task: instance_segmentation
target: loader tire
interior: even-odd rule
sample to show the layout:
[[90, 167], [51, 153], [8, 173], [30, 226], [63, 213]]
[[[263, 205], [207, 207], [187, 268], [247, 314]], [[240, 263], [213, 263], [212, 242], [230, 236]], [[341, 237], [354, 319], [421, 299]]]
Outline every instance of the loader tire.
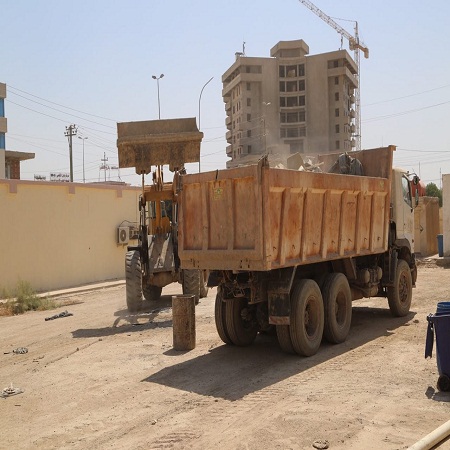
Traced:
[[125, 266], [126, 284], [126, 299], [128, 311], [131, 313], [135, 313], [141, 310], [143, 301], [142, 282], [142, 274], [140, 256], [140, 252], [136, 250], [126, 252]]
[[410, 267], [405, 260], [398, 259], [394, 283], [393, 287], [388, 287], [387, 292], [388, 302], [390, 310], [393, 316], [398, 317], [406, 316], [409, 312], [412, 298], [412, 279]]
[[142, 289], [145, 300], [150, 301], [155, 301], [159, 300], [161, 296], [162, 288], [158, 286], [147, 284], [143, 284]]
[[200, 294], [200, 276], [201, 272], [198, 270], [183, 270], [183, 275], [182, 290], [184, 295], [195, 295], [195, 302], [196, 306], [199, 302]]

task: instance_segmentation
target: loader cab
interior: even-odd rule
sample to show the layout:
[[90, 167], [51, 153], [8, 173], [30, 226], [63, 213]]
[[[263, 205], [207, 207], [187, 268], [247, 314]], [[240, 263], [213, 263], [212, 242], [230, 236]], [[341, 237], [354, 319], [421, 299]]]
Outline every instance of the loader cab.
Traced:
[[394, 168], [392, 175], [392, 184], [391, 201], [393, 208], [393, 216], [392, 218], [396, 225], [396, 234], [397, 240], [402, 240], [406, 239], [410, 244], [411, 252], [414, 252], [414, 209], [416, 205], [416, 199], [412, 197], [411, 183], [407, 172], [401, 169]]
[[165, 234], [170, 232], [171, 230], [173, 207], [172, 200], [160, 200], [156, 201], [147, 201], [148, 222], [148, 226], [149, 234], [153, 235], [158, 234]]

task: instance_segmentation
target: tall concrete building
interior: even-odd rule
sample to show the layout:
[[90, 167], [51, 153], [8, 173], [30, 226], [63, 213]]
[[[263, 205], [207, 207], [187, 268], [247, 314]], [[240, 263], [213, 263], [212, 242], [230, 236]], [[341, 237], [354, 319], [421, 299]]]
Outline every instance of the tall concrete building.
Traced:
[[6, 150], [7, 119], [5, 116], [5, 109], [4, 102], [7, 95], [6, 84], [0, 82], [0, 179], [20, 179], [20, 162], [24, 160], [35, 158], [35, 153], [29, 153]]
[[354, 133], [355, 129], [354, 92], [357, 85], [357, 66], [346, 50], [341, 50], [315, 55], [308, 55], [310, 47], [302, 40], [278, 42], [270, 51], [270, 57], [248, 57], [241, 53], [237, 53], [235, 63], [222, 75], [223, 89], [222, 93], [226, 108], [227, 143], [226, 154], [232, 159], [227, 162], [227, 168], [254, 162], [267, 153], [271, 161], [284, 160], [290, 155], [297, 153], [308, 155], [338, 151], [351, 151], [355, 145]]

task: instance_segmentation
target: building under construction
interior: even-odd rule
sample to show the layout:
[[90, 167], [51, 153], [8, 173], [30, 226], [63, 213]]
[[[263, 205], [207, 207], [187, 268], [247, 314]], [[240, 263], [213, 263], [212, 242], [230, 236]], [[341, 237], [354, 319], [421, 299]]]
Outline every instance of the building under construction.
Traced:
[[358, 70], [355, 62], [346, 50], [341, 50], [309, 56], [309, 46], [302, 40], [278, 42], [270, 51], [270, 57], [249, 57], [242, 53], [236, 53], [236, 62], [222, 75], [223, 89], [222, 93], [226, 111], [227, 141], [227, 156], [231, 158], [227, 163], [227, 168], [255, 161], [266, 153], [274, 159], [279, 156], [283, 159], [297, 152], [308, 154], [353, 150], [356, 145], [355, 133], [356, 129], [355, 118], [355, 91], [358, 86]]

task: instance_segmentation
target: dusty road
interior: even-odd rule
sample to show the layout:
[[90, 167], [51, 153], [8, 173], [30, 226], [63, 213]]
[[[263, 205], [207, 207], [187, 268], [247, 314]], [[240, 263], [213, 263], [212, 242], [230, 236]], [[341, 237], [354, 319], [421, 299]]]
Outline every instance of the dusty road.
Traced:
[[[117, 287], [65, 297], [78, 303], [52, 311], [28, 313], [22, 316], [0, 318], [0, 390], [12, 383], [25, 391], [21, 394], [0, 400], [0, 449], [102, 449], [107, 448], [130, 449], [190, 448], [199, 449], [312, 449], [314, 440], [328, 440], [330, 449], [404, 449], [449, 419], [450, 394], [436, 391], [437, 371], [435, 358], [424, 360], [424, 347], [428, 313], [435, 312], [437, 302], [450, 299], [450, 270], [437, 267], [429, 268], [421, 266], [419, 270], [418, 286], [413, 293], [412, 311], [407, 318], [392, 318], [383, 299], [355, 302], [352, 326], [348, 340], [343, 344], [335, 346], [323, 344], [318, 354], [307, 359], [282, 353], [274, 336], [260, 335], [252, 347], [240, 348], [223, 345], [215, 331], [214, 314], [215, 288], [197, 307], [197, 347], [191, 352], [176, 352], [172, 349], [171, 294], [180, 292], [176, 285], [164, 291], [162, 300], [137, 317], [128, 316], [125, 307], [125, 288]], [[74, 316], [49, 321], [43, 318], [67, 308]], [[7, 353], [20, 346], [28, 347], [29, 353], [22, 355]]]

